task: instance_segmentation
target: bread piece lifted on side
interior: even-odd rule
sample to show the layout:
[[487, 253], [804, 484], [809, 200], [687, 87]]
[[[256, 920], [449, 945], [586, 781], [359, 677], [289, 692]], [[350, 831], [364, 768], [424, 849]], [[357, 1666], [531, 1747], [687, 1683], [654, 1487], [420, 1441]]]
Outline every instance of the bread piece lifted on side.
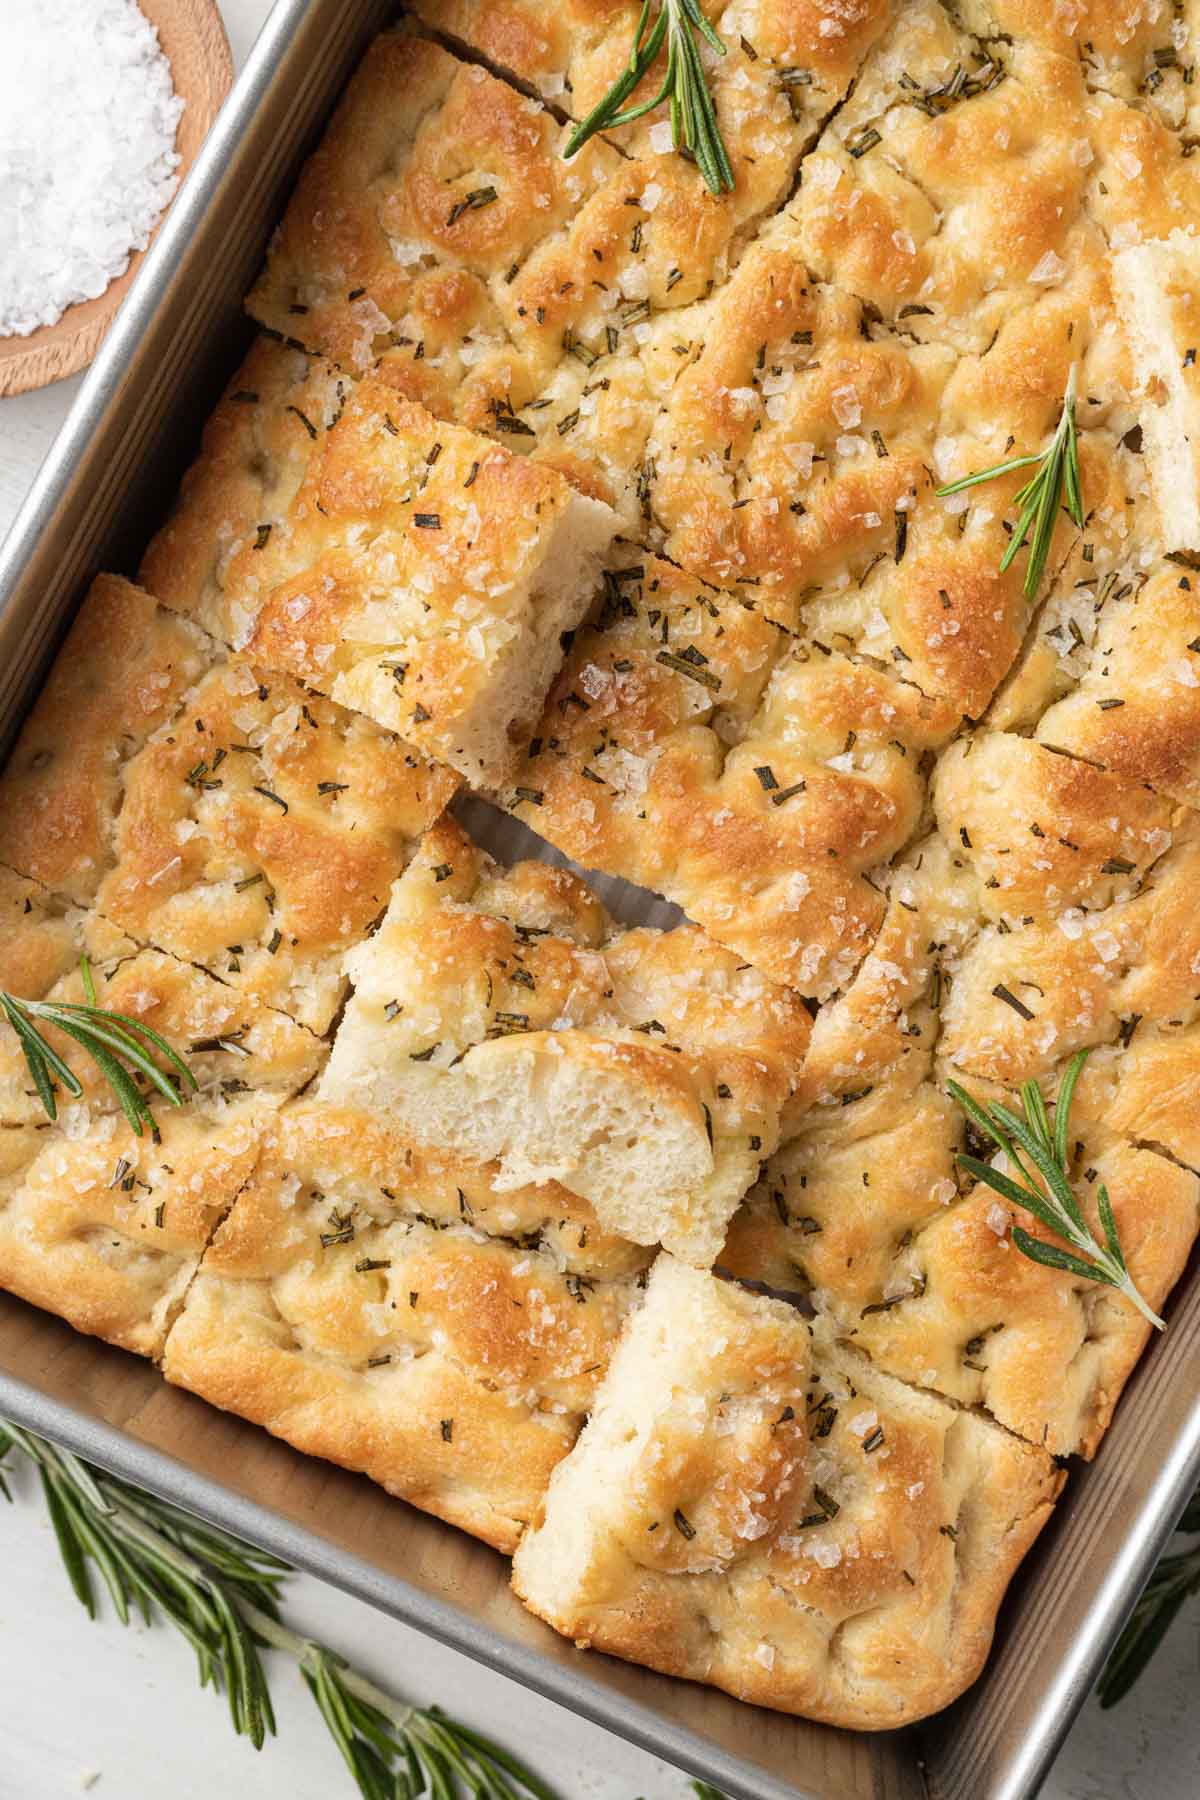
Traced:
[[[514, 762], [516, 737], [531, 729], [562, 656], [561, 637], [577, 625], [598, 586], [599, 563], [618, 526], [613, 509], [574, 490], [564, 477], [462, 427], [447, 424], [378, 381], [344, 381], [318, 359], [297, 371], [291, 351], [252, 354], [239, 384], [224, 399], [172, 516], [147, 555], [143, 577], [166, 604], [189, 612], [248, 661], [268, 671], [285, 673], [384, 726], [486, 789], [499, 784]], [[286, 480], [254, 480], [245, 469], [265, 457], [285, 464]], [[196, 538], [208, 528], [224, 546], [217, 559], [198, 553]], [[185, 564], [177, 571], [171, 546], [179, 546]]]
[[501, 1182], [557, 1181], [591, 1201], [605, 1226], [644, 1245], [663, 1242], [697, 1264], [712, 1262], [733, 1209], [779, 1138], [780, 1115], [797, 1078], [811, 1023], [800, 996], [767, 980], [691, 926], [665, 931], [618, 928], [588, 888], [572, 874], [532, 860], [501, 869], [446, 818], [429, 833], [394, 893], [380, 931], [345, 959], [353, 989], [320, 1090], [321, 1098], [375, 1109], [423, 1142], [501, 1164]]
[[1050, 1457], [976, 1416], [880, 1374], [864, 1357], [816, 1335], [799, 1312], [663, 1256], [653, 1268], [643, 1308], [628, 1322], [584, 1433], [552, 1478], [540, 1516], [515, 1553], [513, 1586], [532, 1611], [581, 1644], [722, 1688], [744, 1700], [855, 1729], [896, 1728], [947, 1704], [976, 1677], [989, 1650], [997, 1608], [1012, 1573], [1049, 1515], [1062, 1480]]

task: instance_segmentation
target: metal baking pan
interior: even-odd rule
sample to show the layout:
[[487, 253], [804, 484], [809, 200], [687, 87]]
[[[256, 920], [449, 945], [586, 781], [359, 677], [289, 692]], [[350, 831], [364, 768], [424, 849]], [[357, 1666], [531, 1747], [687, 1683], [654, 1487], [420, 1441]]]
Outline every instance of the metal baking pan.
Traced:
[[[576, 1650], [525, 1613], [508, 1593], [506, 1564], [489, 1549], [388, 1497], [367, 1481], [297, 1454], [258, 1430], [166, 1385], [152, 1367], [75, 1333], [54, 1318], [0, 1295], [0, 1411], [266, 1547], [718, 1785], [737, 1800], [1025, 1800], [1035, 1792], [1200, 1472], [1200, 1266], [1194, 1261], [1170, 1308], [1169, 1328], [1138, 1369], [1095, 1464], [1075, 1471], [1057, 1515], [1008, 1596], [988, 1672], [957, 1706], [917, 1730], [866, 1737], [759, 1711], [704, 1688]], [[240, 306], [297, 170], [366, 42], [395, 10], [390, 0], [278, 0], [247, 66], [178, 198], [0, 554], [0, 749], [8, 744], [89, 579], [102, 568], [132, 571], [195, 447], [200, 425], [251, 336]]]

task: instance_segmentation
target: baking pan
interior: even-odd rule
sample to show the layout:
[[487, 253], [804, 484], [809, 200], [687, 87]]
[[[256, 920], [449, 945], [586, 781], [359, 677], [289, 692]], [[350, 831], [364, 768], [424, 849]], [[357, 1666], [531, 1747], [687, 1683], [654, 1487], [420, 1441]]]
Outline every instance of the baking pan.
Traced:
[[[716, 1692], [576, 1650], [524, 1612], [508, 1593], [506, 1563], [493, 1552], [351, 1475], [299, 1455], [250, 1426], [166, 1385], [151, 1366], [75, 1333], [56, 1319], [0, 1295], [0, 1412], [264, 1546], [716, 1784], [738, 1800], [1026, 1800], [1034, 1794], [1200, 1473], [1200, 1267], [1194, 1259], [1169, 1311], [1169, 1329], [1141, 1363], [1095, 1464], [1075, 1471], [1056, 1516], [1009, 1593], [988, 1672], [958, 1705], [918, 1730], [867, 1737], [759, 1711]], [[0, 749], [8, 744], [91, 576], [105, 568], [131, 573], [196, 445], [200, 425], [251, 336], [240, 306], [292, 181], [357, 57], [394, 10], [390, 0], [278, 0], [247, 66], [178, 198], [0, 554]]]

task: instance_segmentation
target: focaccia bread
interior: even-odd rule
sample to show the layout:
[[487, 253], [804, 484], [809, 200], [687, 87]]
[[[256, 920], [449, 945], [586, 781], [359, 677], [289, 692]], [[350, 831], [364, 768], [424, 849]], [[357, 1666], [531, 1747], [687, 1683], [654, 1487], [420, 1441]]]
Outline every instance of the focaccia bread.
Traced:
[[636, 476], [650, 422], [649, 400], [639, 356], [652, 300], [675, 307], [705, 291], [710, 277], [703, 249], [717, 253], [729, 237], [728, 208], [664, 205], [663, 158], [634, 164], [597, 138], [568, 163], [561, 156], [569, 132], [552, 113], [479, 67], [403, 30], [385, 34], [370, 47], [292, 199], [247, 306], [260, 323], [361, 377], [376, 372], [396, 393], [565, 472], [582, 491], [615, 506], [628, 526], [640, 516]]
[[588, 1206], [555, 1185], [499, 1190], [489, 1167], [416, 1147], [379, 1113], [303, 1102], [280, 1113], [265, 1138], [253, 1173], [217, 1234], [167, 1343], [164, 1364], [168, 1378], [270, 1429], [299, 1448], [369, 1474], [391, 1491], [510, 1552], [532, 1515], [554, 1465], [570, 1447], [591, 1404], [646, 1255], [604, 1234]]
[[441, 813], [457, 785], [454, 777], [367, 720], [318, 697], [288, 678], [225, 662], [218, 644], [126, 582], [103, 576], [92, 587], [19, 741], [0, 787], [0, 859], [76, 901], [96, 903], [87, 928], [94, 939], [106, 920], [114, 932], [204, 966], [247, 996], [279, 1007], [315, 1031], [325, 1031], [345, 989], [340, 957], [377, 919], [418, 837]]
[[340, 413], [349, 383], [348, 377], [323, 358], [310, 355], [296, 342], [265, 334], [257, 336], [204, 427], [199, 452], [183, 478], [173, 509], [146, 549], [139, 570], [140, 583], [167, 607], [200, 623], [218, 640], [229, 633], [224, 592], [228, 565], [245, 546], [264, 545], [286, 515], [305, 477], [315, 433], [325, 432]]
[[781, 627], [747, 591], [717, 591], [660, 559], [627, 551], [609, 560], [602, 606], [575, 638], [522, 764], [502, 796], [511, 811], [582, 865], [623, 876], [678, 903], [692, 920], [773, 978], [823, 999], [851, 978], [879, 928], [885, 902], [867, 875], [910, 841], [923, 815], [929, 757], [957, 728], [959, 713], [883, 670]]
[[346, 958], [353, 987], [319, 1091], [321, 1098], [377, 1109], [421, 1141], [500, 1163], [504, 1181], [555, 1179], [592, 1202], [605, 1226], [643, 1244], [666, 1243], [699, 1262], [712, 1261], [731, 1212], [778, 1140], [781, 1115], [799, 1071], [810, 1017], [797, 994], [773, 984], [693, 928], [620, 930], [580, 879], [539, 861], [498, 867], [447, 818], [428, 835], [395, 892], [379, 932]]
[[326, 1050], [314, 1035], [276, 1010], [224, 985], [202, 969], [156, 951], [139, 951], [96, 914], [58, 916], [51, 900], [23, 883], [22, 926], [8, 932], [0, 964], [4, 988], [25, 998], [79, 1004], [87, 999], [78, 956], [87, 954], [97, 1005], [153, 1030], [186, 1060], [193, 1082], [183, 1084], [156, 1048], [149, 1054], [177, 1083], [181, 1104], [174, 1108], [135, 1072], [134, 1083], [150, 1102], [152, 1121], [136, 1133], [120, 1112], [116, 1094], [85, 1050], [52, 1024], [39, 1019], [38, 1028], [71, 1068], [83, 1092], [75, 1098], [58, 1084], [56, 1124], [48, 1121], [11, 1024], [0, 1023], [0, 1286], [62, 1316], [80, 1329], [142, 1354], [156, 1356], [212, 1231], [250, 1174], [262, 1129], [274, 1110], [312, 1081]]
[[[983, 1406], [1002, 1425], [1057, 1455], [1093, 1455], [1151, 1330], [1145, 1319], [1111, 1289], [1040, 1266], [1015, 1250], [1011, 1235], [1014, 1222], [1044, 1239], [1051, 1234], [986, 1188], [959, 1179], [955, 1154], [967, 1147], [964, 1115], [930, 1082], [896, 1101], [866, 1129], [846, 1113], [832, 1112], [779, 1151], [735, 1219], [718, 1262], [732, 1273], [808, 1299], [839, 1333], [887, 1373], [966, 1405]], [[1158, 1310], [1182, 1272], [1200, 1222], [1200, 1182], [1191, 1170], [1081, 1123], [1069, 1170], [1093, 1232], [1100, 1233], [1096, 1203], [1100, 1182], [1108, 1189], [1122, 1247], [1138, 1290]]]
[[[1020, 1083], [1037, 1079], [1053, 1102], [1072, 1054], [1093, 1051], [1073, 1104], [1070, 1176], [1095, 1230], [1098, 1184], [1107, 1184], [1123, 1248], [1139, 1289], [1159, 1308], [1183, 1270], [1197, 1227], [1200, 1190], [1192, 1170], [1200, 1145], [1195, 1073], [1200, 1064], [1194, 971], [1200, 951], [1190, 907], [1197, 857], [1194, 823], [1182, 808], [1120, 777], [1008, 733], [986, 732], [964, 739], [941, 755], [932, 789], [940, 835], [923, 843], [892, 876], [888, 918], [854, 984], [819, 1015], [792, 1108], [792, 1134], [733, 1223], [720, 1261], [739, 1275], [808, 1295], [887, 1371], [965, 1403], [986, 1405], [1003, 1424], [1058, 1453], [1092, 1453], [1148, 1335], [1143, 1317], [1112, 1291], [1027, 1261], [1010, 1241], [1013, 1223], [1044, 1237], [1035, 1221], [959, 1178], [955, 1156], [968, 1145], [964, 1115], [945, 1095], [948, 1079], [1012, 1106]], [[1047, 1354], [1060, 1374], [1053, 1384], [1043, 1378]]]
[[[1074, 1079], [1062, 1169], [1093, 1231], [1114, 1230], [1141, 1298], [1164, 1311], [1200, 1227], [1200, 500], [1197, 489], [1200, 0], [702, 0], [721, 47], [698, 52], [735, 183], [713, 196], [661, 102], [566, 157], [570, 136], [627, 68], [642, 0], [415, 0], [369, 49], [301, 177], [246, 306], [263, 330], [227, 387], [139, 578], [96, 581], [0, 781], [0, 993], [112, 1007], [164, 1034], [196, 1078], [138, 1137], [81, 1047], [45, 1026], [83, 1086], [46, 1111], [9, 1019], [0, 1024], [0, 1285], [164, 1366], [168, 1379], [516, 1555], [516, 1593], [575, 1641], [836, 1726], [899, 1727], [949, 1703], [980, 1671], [1005, 1587], [1062, 1486], [1054, 1458], [1094, 1455], [1149, 1332], [1121, 1292], [1023, 1253], [1018, 1229], [1057, 1242], [1014, 1195], [960, 1094], [1056, 1119]], [[1061, 432], [1072, 395], [1081, 499], [1050, 484], [1031, 551], [1016, 497]], [[520, 844], [525, 828], [545, 841], [508, 867], [480, 848]]]
[[1050, 1458], [975, 1415], [890, 1379], [857, 1354], [810, 1330], [800, 1313], [662, 1257], [615, 1353], [586, 1429], [552, 1478], [544, 1505], [514, 1558], [514, 1586], [527, 1605], [573, 1639], [673, 1674], [709, 1682], [753, 1702], [860, 1729], [896, 1727], [943, 1706], [976, 1677], [989, 1647], [997, 1608], [1011, 1574], [1046, 1520], [1062, 1479]]
[[81, 956], [86, 956], [94, 967], [107, 969], [136, 952], [136, 944], [105, 920], [0, 863], [0, 990], [25, 999], [44, 999], [60, 980], [77, 970]]
[[[565, 479], [463, 429], [447, 425], [376, 381], [343, 385], [333, 417], [302, 418], [309, 449], [284, 509], [250, 529], [254, 491], [245, 494], [232, 470], [229, 555], [179, 592], [164, 584], [172, 602], [198, 600], [203, 623], [248, 662], [290, 675], [397, 732], [421, 751], [450, 762], [477, 785], [492, 786], [505, 776], [514, 756], [512, 737], [529, 728], [561, 657], [561, 635], [576, 626], [591, 597], [599, 562], [617, 526], [611, 509], [574, 491]], [[221, 505], [223, 434], [202, 449], [202, 466], [185, 486], [172, 532], [186, 540], [203, 505]], [[256, 435], [251, 413], [279, 411], [277, 398], [248, 407], [242, 447], [248, 450]]]

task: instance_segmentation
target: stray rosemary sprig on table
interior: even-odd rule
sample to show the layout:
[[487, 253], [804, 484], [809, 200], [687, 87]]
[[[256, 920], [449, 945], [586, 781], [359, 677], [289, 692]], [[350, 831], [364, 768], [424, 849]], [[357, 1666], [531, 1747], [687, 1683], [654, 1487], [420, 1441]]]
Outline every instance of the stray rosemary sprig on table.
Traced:
[[[1017, 1249], [1034, 1262], [1118, 1289], [1156, 1329], [1164, 1329], [1164, 1322], [1148, 1307], [1128, 1273], [1106, 1185], [1097, 1188], [1097, 1208], [1106, 1241], [1102, 1247], [1091, 1231], [1069, 1181], [1069, 1112], [1074, 1090], [1089, 1053], [1084, 1049], [1071, 1059], [1060, 1086], [1052, 1129], [1043, 1093], [1034, 1080], [1021, 1087], [1022, 1117], [998, 1101], [985, 1109], [956, 1082], [948, 1082], [948, 1091], [982, 1133], [1004, 1153], [1011, 1175], [969, 1154], [958, 1154], [957, 1162], [980, 1182], [1028, 1211], [1073, 1247], [1070, 1251], [1036, 1237], [1015, 1223], [1011, 1238]], [[1041, 1178], [1035, 1179], [1021, 1158], [1023, 1150]]]
[[[0, 1460], [15, 1448], [36, 1467], [70, 1584], [91, 1617], [96, 1617], [91, 1570], [97, 1571], [123, 1624], [136, 1607], [148, 1623], [159, 1617], [174, 1626], [196, 1650], [201, 1684], [224, 1688], [234, 1729], [260, 1749], [275, 1723], [261, 1648], [281, 1650], [296, 1662], [364, 1800], [413, 1800], [423, 1793], [442, 1800], [556, 1800], [552, 1791], [512, 1756], [483, 1736], [437, 1710], [401, 1703], [363, 1676], [332, 1650], [291, 1630], [279, 1616], [279, 1592], [290, 1566], [202, 1523], [164, 1501], [140, 1491], [18, 1427], [0, 1425]], [[0, 1490], [11, 1499], [1, 1472]]]
[[[653, 26], [649, 26], [651, 0], [643, 0], [626, 70], [571, 135], [563, 155], [570, 159], [596, 132], [616, 128], [643, 116], [669, 98], [673, 145], [691, 152], [710, 191], [715, 195], [734, 189], [734, 178], [708, 87], [696, 37], [698, 31], [718, 54], [725, 56], [725, 47], [695, 0], [663, 0]], [[666, 40], [667, 62], [663, 84], [652, 98], [625, 108], [623, 104], [642, 82]]]
[[1019, 517], [1000, 565], [1001, 574], [1007, 570], [1028, 538], [1030, 544], [1023, 587], [1026, 598], [1033, 600], [1042, 580], [1060, 505], [1064, 505], [1075, 525], [1082, 529], [1084, 521], [1075, 416], [1076, 402], [1076, 370], [1073, 366], [1069, 375], [1060, 419], [1048, 448], [1041, 452], [1021, 456], [966, 476], [937, 489], [939, 496], [948, 496], [1016, 470], [1037, 465], [1037, 472], [1016, 494], [1013, 501]]
[[112, 1089], [135, 1135], [141, 1135], [144, 1124], [154, 1125], [149, 1099], [137, 1085], [130, 1069], [141, 1074], [170, 1105], [179, 1106], [182, 1101], [177, 1083], [156, 1064], [148, 1050], [157, 1050], [177, 1073], [181, 1082], [195, 1088], [196, 1080], [182, 1058], [158, 1033], [133, 1017], [98, 1006], [89, 960], [84, 956], [79, 960], [87, 1004], [30, 1000], [0, 991], [0, 1010], [16, 1034], [41, 1103], [52, 1121], [57, 1117], [56, 1089], [59, 1084], [75, 1099], [84, 1092], [76, 1074], [39, 1029], [39, 1023], [50, 1024], [78, 1043], [88, 1053]]
[[[1165, 1556], [1149, 1579], [1106, 1664], [1096, 1689], [1102, 1707], [1109, 1708], [1124, 1698], [1149, 1663], [1186, 1599], [1200, 1593], [1200, 1545], [1195, 1545], [1182, 1552]], [[1178, 1525], [1179, 1532], [1200, 1533], [1200, 1493], [1195, 1494]]]

